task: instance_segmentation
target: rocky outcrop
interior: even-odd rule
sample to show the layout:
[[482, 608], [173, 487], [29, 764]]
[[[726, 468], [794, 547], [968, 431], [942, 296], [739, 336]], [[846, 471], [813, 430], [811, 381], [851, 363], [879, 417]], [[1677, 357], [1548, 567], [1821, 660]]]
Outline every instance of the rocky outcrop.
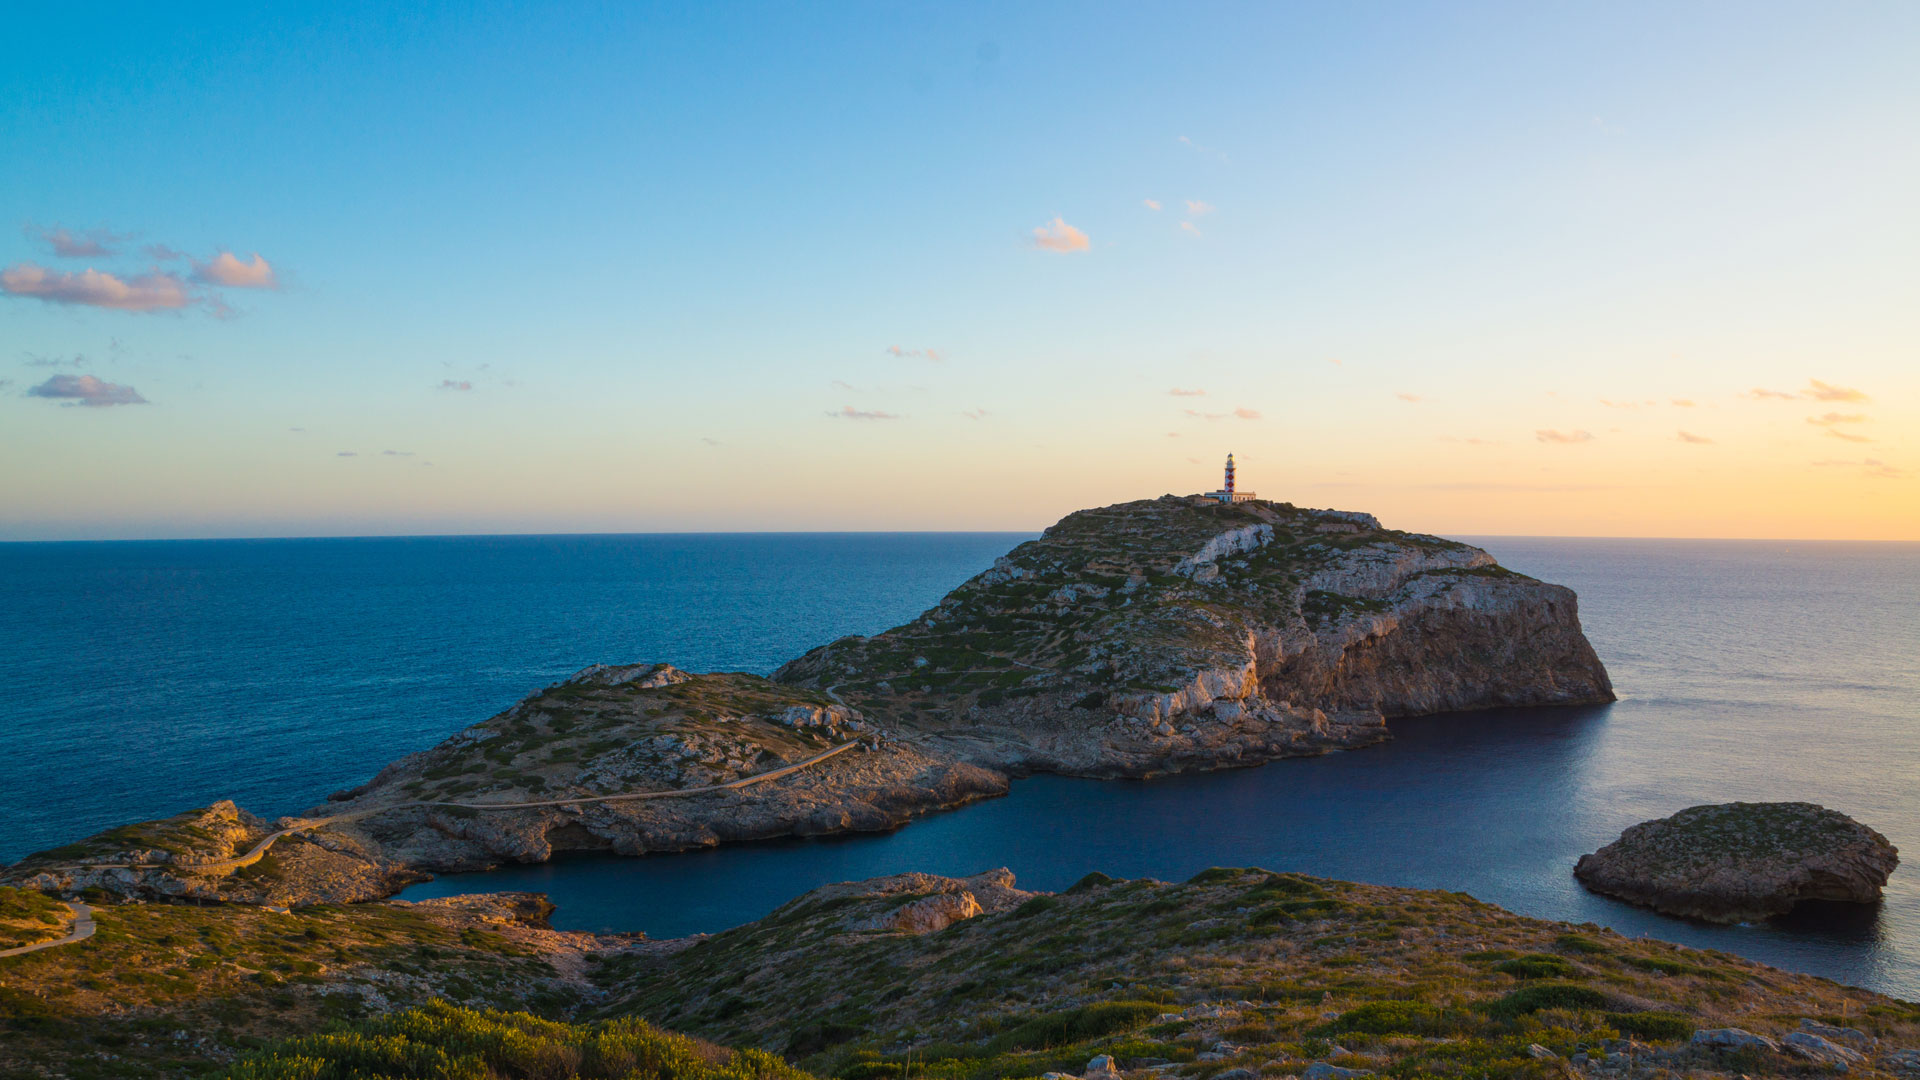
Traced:
[[1591, 890], [1671, 914], [1724, 923], [1751, 921], [1785, 913], [1804, 900], [1874, 903], [1880, 899], [1882, 888], [1898, 863], [1898, 851], [1884, 836], [1844, 815], [1810, 803], [1735, 803], [1691, 807], [1670, 817], [1633, 826], [1616, 841], [1578, 860], [1574, 875]]
[[775, 672], [779, 682], [835, 691], [839, 697], [919, 743], [995, 769], [1126, 777], [1239, 765], [1378, 742], [1390, 717], [1502, 706], [1593, 703], [1613, 700], [1609, 678], [1581, 630], [1572, 591], [1502, 569], [1488, 553], [1461, 543], [1384, 529], [1369, 515], [1256, 502], [1231, 505], [1172, 496], [1073, 514], [950, 594], [915, 622], [873, 637], [846, 638], [813, 651]]
[[1499, 706], [1611, 701], [1609, 679], [1582, 633], [1571, 591], [1501, 569], [1487, 552], [1448, 540], [1389, 530], [1368, 514], [1170, 496], [1074, 513], [961, 586], [913, 622], [872, 637], [841, 638], [785, 665], [770, 679], [739, 673], [690, 673], [664, 663], [594, 664], [424, 751], [407, 756], [313, 811], [255, 867], [234, 858], [270, 830], [231, 806], [187, 831], [153, 822], [170, 844], [121, 836], [100, 859], [65, 851], [29, 862], [45, 885], [289, 904], [382, 896], [418, 874], [545, 860], [559, 850], [599, 850], [636, 855], [773, 837], [893, 829], [919, 814], [1006, 792], [1009, 776], [1041, 771], [1119, 778], [1240, 766], [1380, 742], [1389, 717]]

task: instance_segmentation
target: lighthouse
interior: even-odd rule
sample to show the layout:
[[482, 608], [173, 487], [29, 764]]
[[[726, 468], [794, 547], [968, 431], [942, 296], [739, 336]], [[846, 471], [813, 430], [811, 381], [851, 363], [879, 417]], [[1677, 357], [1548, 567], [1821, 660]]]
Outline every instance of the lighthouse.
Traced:
[[1254, 501], [1257, 495], [1252, 491], [1241, 492], [1236, 490], [1236, 468], [1232, 453], [1227, 456], [1225, 467], [1223, 488], [1219, 490], [1206, 493], [1207, 496], [1225, 504]]

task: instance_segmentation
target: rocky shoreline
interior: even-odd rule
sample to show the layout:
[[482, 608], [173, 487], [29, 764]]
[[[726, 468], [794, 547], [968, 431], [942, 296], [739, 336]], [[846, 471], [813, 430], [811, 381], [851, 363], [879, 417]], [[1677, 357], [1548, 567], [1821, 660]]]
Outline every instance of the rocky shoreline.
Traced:
[[[738, 673], [688, 673], [666, 664], [594, 665], [429, 749], [392, 763], [371, 780], [273, 828], [296, 830], [252, 866], [226, 874], [194, 872], [190, 864], [230, 862], [270, 826], [230, 805], [107, 832], [7, 868], [0, 881], [66, 892], [92, 887], [123, 895], [229, 900], [282, 906], [375, 899], [427, 874], [547, 860], [557, 851], [672, 852], [747, 840], [898, 828], [918, 815], [1005, 793], [1012, 778], [1038, 772], [1120, 779], [1227, 768], [1368, 745], [1388, 738], [1387, 718], [1480, 708], [1610, 702], [1609, 677], [1581, 631], [1573, 592], [1503, 569], [1482, 549], [1384, 528], [1370, 514], [1168, 496], [1074, 513], [955, 590], [913, 622], [872, 637], [843, 638], [789, 662], [768, 678]], [[780, 775], [776, 782], [735, 788], [761, 772]], [[811, 763], [841, 743], [848, 751]]]

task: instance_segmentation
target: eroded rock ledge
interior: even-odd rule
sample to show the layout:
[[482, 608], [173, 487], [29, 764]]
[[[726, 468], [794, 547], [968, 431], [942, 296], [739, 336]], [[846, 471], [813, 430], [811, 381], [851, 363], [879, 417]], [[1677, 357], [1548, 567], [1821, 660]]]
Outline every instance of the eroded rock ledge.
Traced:
[[1735, 803], [1691, 807], [1669, 817], [1632, 826], [1618, 840], [1579, 860], [1573, 873], [1588, 889], [1670, 914], [1723, 923], [1751, 921], [1784, 914], [1804, 900], [1876, 903], [1888, 878], [1898, 864], [1898, 850], [1880, 833], [1838, 812], [1805, 802]]

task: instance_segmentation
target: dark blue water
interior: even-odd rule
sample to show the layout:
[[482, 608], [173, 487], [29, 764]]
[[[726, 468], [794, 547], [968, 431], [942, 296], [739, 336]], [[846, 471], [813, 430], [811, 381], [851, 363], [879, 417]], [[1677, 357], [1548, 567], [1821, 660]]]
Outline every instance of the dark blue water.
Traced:
[[[1127, 784], [1040, 777], [1017, 783], [1012, 795], [877, 836], [771, 843], [644, 859], [580, 858], [433, 881], [407, 896], [514, 887], [550, 891], [563, 927], [641, 929], [660, 936], [720, 928], [753, 918], [815, 884], [913, 869], [960, 874], [1006, 864], [1030, 887], [1061, 888], [1089, 870], [1177, 879], [1210, 865], [1260, 865], [1374, 882], [1458, 889], [1531, 915], [1587, 921], [1726, 951], [1920, 999], [1920, 866], [1898, 870], [1878, 910], [1833, 909], [1757, 926], [1713, 929], [1589, 896], [1570, 879], [1571, 862], [1635, 822], [1707, 800], [1808, 798], [1856, 815], [1920, 855], [1920, 545], [1481, 539], [1505, 564], [1578, 589], [1587, 627], [1623, 696], [1613, 707], [1460, 715], [1399, 722], [1388, 746], [1228, 773]], [[12, 725], [0, 734], [0, 844], [13, 854], [103, 825], [231, 794], [273, 812], [303, 805], [591, 660], [645, 656], [756, 670], [841, 632], [869, 632], [911, 616], [1018, 537], [847, 537], [661, 537], [0, 547], [0, 617], [32, 615], [24, 646], [1, 657]], [[64, 767], [39, 761], [41, 746], [58, 746]]]

